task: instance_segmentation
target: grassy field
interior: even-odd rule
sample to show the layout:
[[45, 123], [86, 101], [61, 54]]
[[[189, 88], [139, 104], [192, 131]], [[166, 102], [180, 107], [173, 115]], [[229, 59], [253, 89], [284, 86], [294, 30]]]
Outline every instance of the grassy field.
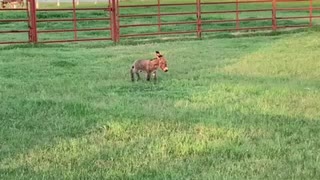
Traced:
[[[158, 42], [132, 45], [123, 43], [116, 46], [106, 43], [93, 43], [42, 45], [32, 46], [26, 45], [0, 46], [0, 179], [172, 179], [319, 179], [320, 175], [320, 90], [319, 32], [313, 30], [272, 36], [256, 36], [248, 37]], [[166, 73], [159, 73], [159, 82], [130, 82], [129, 67], [134, 60], [142, 58], [152, 58], [155, 50], [163, 51], [168, 60], [170, 71]]]
[[[92, 42], [75, 44], [25, 45], [0, 46], [0, 179], [259, 179], [320, 179], [320, 173], [320, 52], [319, 29], [313, 29], [276, 33], [236, 34], [215, 34], [213, 38], [207, 35], [201, 41], [192, 37], [174, 41], [165, 37], [146, 39], [123, 40], [117, 45], [107, 42]], [[168, 58], [169, 73], [159, 72], [158, 82], [130, 82], [129, 69], [134, 60], [153, 57], [156, 50], [160, 51]], [[40, 40], [68, 39], [73, 37], [72, 33], [40, 34]], [[38, 13], [39, 18], [68, 18], [73, 16], [69, 13]], [[60, 23], [38, 25], [40, 29], [51, 29], [72, 28], [72, 24]], [[120, 22], [124, 24], [147, 23], [156, 22], [156, 19], [148, 18], [140, 19], [136, 18]], [[124, 29], [123, 34], [149, 32], [155, 32], [157, 28]], [[1, 30], [27, 27], [22, 23], [0, 23]], [[24, 13], [0, 12], [0, 18], [24, 18]], [[83, 12], [78, 15], [84, 17], [103, 17], [105, 12]], [[78, 34], [83, 37], [105, 37], [104, 31]], [[93, 21], [77, 25], [85, 28], [104, 26], [100, 23]], [[169, 18], [162, 21], [192, 21], [194, 17]], [[143, 9], [139, 11], [125, 11], [124, 14], [135, 13], [151, 13], [152, 9]], [[212, 24], [209, 28], [230, 28], [234, 25]], [[185, 30], [191, 27], [163, 27], [163, 30]], [[234, 16], [211, 15], [208, 19], [234, 18]], [[0, 40], [25, 38], [21, 36], [0, 36]], [[284, 21], [284, 24], [306, 23], [307, 20]], [[308, 12], [292, 12], [281, 14], [290, 16], [301, 15]], [[243, 14], [248, 17], [262, 17], [267, 14]], [[164, 10], [168, 12], [178, 11], [174, 7]], [[245, 23], [241, 26], [251, 26], [255, 24]], [[255, 25], [271, 25], [261, 22]], [[188, 7], [182, 11], [189, 11]], [[134, 2], [124, 1], [129, 4]]]

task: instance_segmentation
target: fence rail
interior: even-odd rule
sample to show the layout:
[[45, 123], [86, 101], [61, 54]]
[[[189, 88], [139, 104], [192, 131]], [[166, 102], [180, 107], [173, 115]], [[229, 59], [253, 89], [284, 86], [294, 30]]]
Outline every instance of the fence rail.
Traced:
[[[203, 37], [203, 33], [260, 30], [271, 30], [275, 31], [279, 29], [290, 28], [299, 28], [312, 27], [314, 24], [314, 20], [320, 18], [320, 7], [315, 6], [313, 0], [237, 0], [225, 2], [203, 2], [200, 0], [195, 0], [191, 3], [161, 3], [161, 0], [157, 0], [157, 3], [153, 4], [122, 5], [118, 0], [108, 0], [104, 7], [84, 8], [78, 8], [76, 4], [76, 0], [72, 0], [72, 8], [48, 8], [36, 9], [36, 0], [26, 0], [26, 8], [8, 9], [0, 9], [0, 12], [25, 12], [26, 18], [15, 18], [0, 19], [0, 29], [2, 24], [13, 23], [27, 23], [27, 29], [22, 29], [0, 30], [0, 35], [9, 34], [25, 34], [28, 38], [24, 41], [19, 39], [7, 41], [0, 37], [0, 44], [33, 43], [59, 43], [63, 42], [102, 41], [109, 41], [118, 42], [124, 38], [164, 35], [195, 34], [199, 38]], [[39, 37], [44, 34], [48, 35], [51, 33], [73, 33], [73, 38], [65, 39], [66, 38], [53, 40], [43, 39], [39, 40]], [[72, 23], [72, 28], [44, 29], [42, 23], [55, 23], [60, 22]], [[43, 18], [39, 16], [39, 13], [48, 13], [51, 12], [68, 12], [72, 13], [72, 17], [55, 17]], [[93, 32], [91, 31], [100, 32], [98, 31], [109, 32], [102, 37], [90, 37], [80, 38], [78, 33], [85, 32]], [[105, 12], [105, 17], [78, 17], [78, 12], [89, 12], [87, 11]], [[79, 23], [84, 22], [94, 22], [100, 22], [104, 27], [93, 27], [87, 28], [79, 27]], [[150, 32], [126, 31], [126, 29], [135, 28], [147, 27], [145, 28], [157, 27], [157, 31]], [[138, 19], [140, 18], [156, 18], [157, 22], [131, 23], [130, 19]], [[177, 30], [173, 31], [165, 30], [165, 27], [184, 26], [194, 27], [193, 29]], [[132, 13], [132, 11], [141, 8], [157, 8], [151, 13]], [[282, 7], [278, 6], [283, 3], [303, 3], [309, 6]], [[306, 24], [280, 24], [285, 20], [305, 20]], [[163, 21], [163, 18], [172, 17], [187, 17], [192, 17], [188, 20]], [[306, 15], [282, 16], [278, 14], [287, 12], [306, 12]], [[240, 25], [243, 23], [256, 23], [259, 22], [267, 22], [258, 26], [249, 27]], [[226, 23], [235, 24], [226, 28], [219, 28], [209, 25], [217, 25]], [[246, 13], [254, 13], [262, 15], [255, 17], [240, 17]], [[168, 12], [164, 10], [171, 7], [175, 7], [178, 12]], [[232, 6], [228, 9], [218, 9], [209, 7], [222, 6]], [[225, 16], [229, 18], [217, 19], [211, 18], [215, 15]], [[195, 9], [181, 12], [184, 7], [192, 7]], [[267, 7], [254, 7], [261, 4], [270, 5]], [[241, 8], [247, 4], [252, 5], [247, 8]], [[124, 11], [131, 10], [131, 13]]]

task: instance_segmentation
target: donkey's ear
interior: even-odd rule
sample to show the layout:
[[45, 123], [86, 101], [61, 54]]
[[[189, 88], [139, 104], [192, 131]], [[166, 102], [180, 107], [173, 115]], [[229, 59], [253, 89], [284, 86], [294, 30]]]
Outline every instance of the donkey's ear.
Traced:
[[156, 51], [156, 55], [155, 53], [156, 59], [160, 59], [161, 55], [159, 51]]

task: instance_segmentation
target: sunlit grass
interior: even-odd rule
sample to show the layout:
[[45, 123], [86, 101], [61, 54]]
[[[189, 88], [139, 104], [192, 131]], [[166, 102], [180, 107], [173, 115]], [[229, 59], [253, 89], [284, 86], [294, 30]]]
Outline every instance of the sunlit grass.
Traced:
[[[247, 132], [248, 134], [244, 136], [244, 130], [228, 129], [209, 127], [203, 125], [199, 125], [192, 127], [179, 123], [149, 122], [143, 123], [139, 122], [133, 123], [126, 123], [113, 121], [102, 126], [91, 129], [83, 137], [75, 138], [68, 140], [61, 140], [57, 139], [58, 143], [52, 147], [31, 149], [27, 154], [18, 155], [16, 159], [9, 158], [1, 161], [1, 169], [9, 170], [12, 169], [23, 168], [40, 173], [49, 173], [56, 170], [63, 171], [71, 171], [73, 175], [81, 177], [86, 174], [76, 174], [82, 167], [91, 164], [89, 171], [93, 175], [100, 174], [96, 172], [102, 171], [107, 168], [109, 170], [108, 174], [121, 175], [139, 173], [143, 169], [156, 169], [159, 164], [175, 163], [196, 155], [203, 155], [215, 149], [223, 148], [225, 146], [240, 143], [241, 136], [256, 137], [260, 132]], [[96, 162], [96, 158], [101, 159]]]
[[317, 34], [312, 35], [307, 37], [303, 34], [299, 34], [286, 39], [281, 40], [276, 43], [255, 52], [247, 55], [235, 64], [225, 67], [224, 66], [224, 71], [230, 73], [257, 76], [282, 77], [286, 77], [288, 78], [293, 77], [303, 79], [312, 79], [316, 80], [320, 78], [320, 68], [319, 53], [317, 50], [320, 46], [320, 41], [316, 38]]

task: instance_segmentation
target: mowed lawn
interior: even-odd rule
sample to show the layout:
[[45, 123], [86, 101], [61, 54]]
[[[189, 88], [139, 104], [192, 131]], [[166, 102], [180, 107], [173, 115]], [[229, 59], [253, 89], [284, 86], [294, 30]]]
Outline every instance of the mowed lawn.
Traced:
[[[26, 45], [0, 46], [0, 179], [320, 179], [320, 50], [319, 31], [305, 31], [303, 32], [277, 35], [178, 41], [168, 41], [140, 44], [120, 44], [115, 46], [107, 43], [89, 43], [44, 45], [32, 46]], [[137, 59], [152, 58], [157, 49], [167, 57], [169, 68], [169, 73], [159, 72], [158, 83], [144, 81], [131, 83], [129, 72], [132, 62]]]

